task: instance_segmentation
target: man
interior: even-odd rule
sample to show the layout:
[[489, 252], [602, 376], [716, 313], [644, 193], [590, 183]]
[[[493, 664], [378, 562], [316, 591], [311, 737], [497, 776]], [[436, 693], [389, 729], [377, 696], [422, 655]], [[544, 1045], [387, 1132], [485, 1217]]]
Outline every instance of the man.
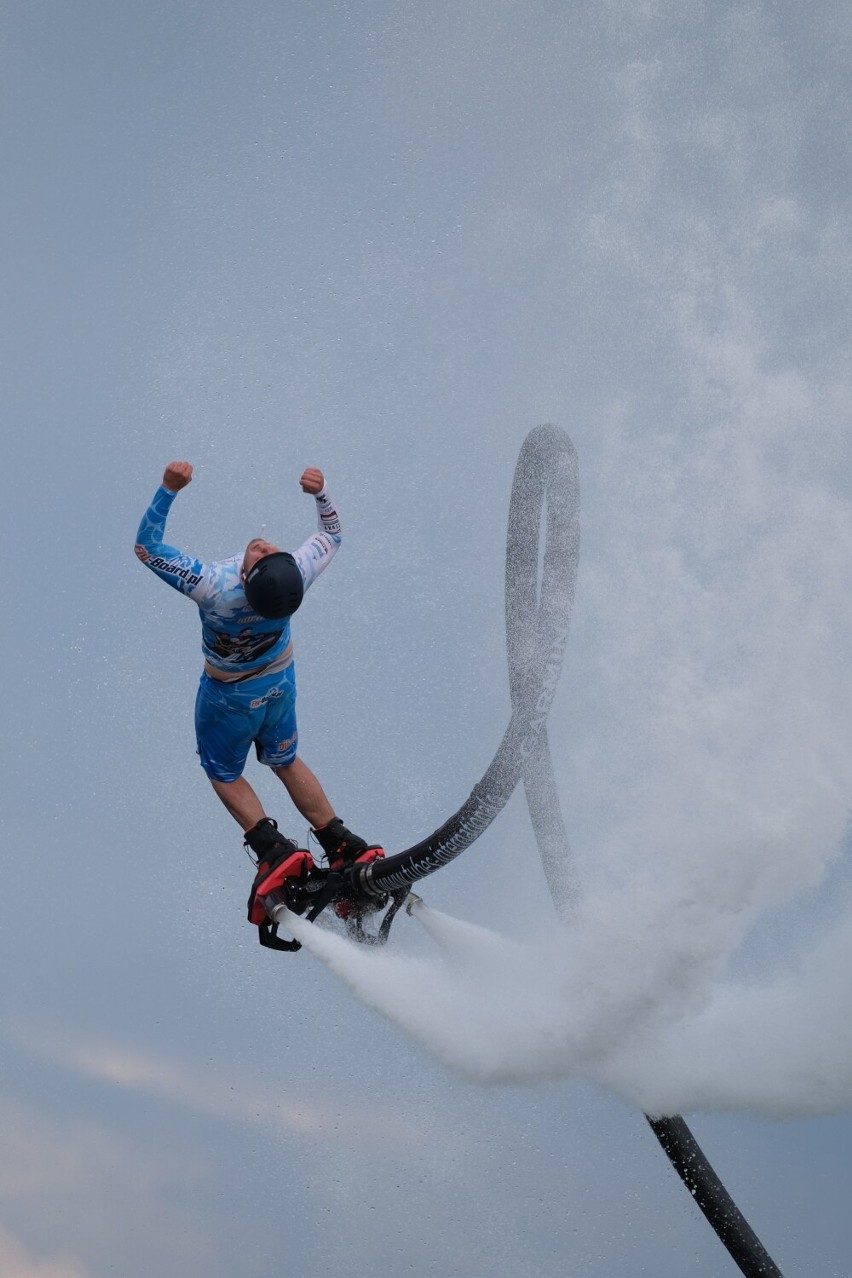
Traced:
[[251, 540], [243, 553], [207, 565], [163, 542], [167, 517], [176, 494], [192, 481], [192, 465], [174, 461], [165, 468], [163, 480], [139, 526], [135, 554], [165, 582], [192, 599], [200, 609], [204, 663], [194, 711], [199, 759], [217, 795], [244, 831], [245, 846], [257, 856], [257, 872], [249, 901], [249, 920], [257, 924], [265, 918], [260, 897], [278, 883], [290, 857], [294, 867], [307, 863], [308, 855], [280, 833], [242, 772], [252, 743], [260, 762], [269, 766], [282, 781], [299, 813], [309, 822], [333, 870], [383, 855], [382, 850], [350, 832], [336, 815], [317, 778], [297, 754], [296, 697], [290, 622], [305, 592], [330, 563], [341, 542], [340, 523], [320, 469], [308, 468], [299, 480], [303, 491], [316, 499], [319, 530], [291, 555], [261, 537]]

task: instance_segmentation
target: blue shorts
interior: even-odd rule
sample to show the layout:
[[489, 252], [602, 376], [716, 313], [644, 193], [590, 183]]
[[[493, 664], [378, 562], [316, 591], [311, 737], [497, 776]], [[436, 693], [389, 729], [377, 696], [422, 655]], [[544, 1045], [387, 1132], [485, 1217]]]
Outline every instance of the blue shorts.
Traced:
[[231, 782], [241, 777], [250, 747], [254, 744], [259, 761], [271, 767], [283, 766], [292, 763], [297, 754], [297, 732], [295, 710], [296, 694], [294, 668], [292, 664], [286, 670], [242, 683], [231, 684], [220, 682], [202, 673], [196, 699], [195, 718], [197, 749], [202, 767], [212, 780]]

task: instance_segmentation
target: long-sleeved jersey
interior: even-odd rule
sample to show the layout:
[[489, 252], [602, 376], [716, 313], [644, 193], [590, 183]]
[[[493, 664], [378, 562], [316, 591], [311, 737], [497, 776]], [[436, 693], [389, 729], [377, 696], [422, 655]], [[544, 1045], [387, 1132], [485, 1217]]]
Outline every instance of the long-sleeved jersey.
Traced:
[[[163, 542], [166, 520], [176, 493], [160, 486], [139, 525], [135, 555], [162, 580], [193, 600], [200, 610], [205, 668], [214, 678], [228, 682], [252, 678], [286, 668], [293, 661], [289, 618], [271, 620], [257, 615], [248, 604], [241, 579], [242, 553], [207, 564]], [[305, 592], [327, 566], [341, 544], [340, 518], [325, 487], [316, 497], [319, 530], [292, 553], [303, 579]]]

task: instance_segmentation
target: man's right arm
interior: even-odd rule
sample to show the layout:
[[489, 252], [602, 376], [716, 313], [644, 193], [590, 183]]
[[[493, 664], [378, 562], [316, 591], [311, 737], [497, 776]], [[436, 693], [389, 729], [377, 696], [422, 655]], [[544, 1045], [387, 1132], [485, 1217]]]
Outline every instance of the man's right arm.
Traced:
[[163, 539], [168, 515], [176, 493], [191, 481], [192, 469], [189, 463], [175, 462], [166, 467], [163, 480], [140, 523], [136, 538], [135, 553], [142, 563], [168, 584], [182, 593], [191, 595], [204, 576], [204, 565], [196, 559], [165, 543]]

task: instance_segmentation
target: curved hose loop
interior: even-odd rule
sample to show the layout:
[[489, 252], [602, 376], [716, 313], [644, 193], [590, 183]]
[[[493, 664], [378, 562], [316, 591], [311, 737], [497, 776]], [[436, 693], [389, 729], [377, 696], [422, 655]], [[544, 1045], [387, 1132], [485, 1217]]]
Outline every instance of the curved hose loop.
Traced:
[[[566, 899], [564, 884], [567, 843], [558, 801], [546, 733], [546, 721], [560, 675], [574, 598], [579, 551], [579, 489], [576, 453], [568, 436], [556, 426], [543, 425], [528, 433], [517, 462], [510, 504], [506, 565], [506, 623], [512, 715], [492, 761], [462, 807], [429, 836], [402, 852], [364, 867], [356, 877], [358, 889], [374, 894], [401, 891], [453, 860], [481, 835], [504, 807], [522, 776], [551, 892], [558, 901]], [[541, 515], [545, 510], [545, 535], [540, 592], [537, 588]]]
[[[359, 870], [355, 883], [365, 893], [376, 896], [392, 893], [397, 910], [411, 884], [445, 865], [472, 844], [502, 810], [521, 777], [548, 885], [558, 911], [565, 917], [578, 898], [547, 738], [546, 722], [560, 674], [574, 598], [579, 554], [579, 485], [576, 453], [568, 435], [553, 425], [542, 425], [528, 433], [519, 455], [512, 487], [507, 541], [505, 609], [512, 716], [494, 758], [462, 807], [427, 838], [396, 855]], [[746, 1278], [783, 1278], [725, 1188], [681, 1116], [653, 1118], [646, 1115], [649, 1125], [692, 1196]], [[538, 586], [542, 514], [545, 528], [540, 590]]]
[[[529, 724], [520, 746], [521, 768], [528, 808], [549, 889], [559, 912], [564, 915], [577, 903], [579, 894], [556, 786], [545, 721], [559, 680], [574, 601], [580, 549], [580, 506], [578, 465], [575, 449], [568, 436], [554, 425], [543, 425], [529, 432], [520, 452], [513, 481], [508, 524], [505, 579], [505, 608], [508, 667], [513, 715], [526, 716]], [[546, 535], [539, 573], [539, 554], [542, 524]]]

